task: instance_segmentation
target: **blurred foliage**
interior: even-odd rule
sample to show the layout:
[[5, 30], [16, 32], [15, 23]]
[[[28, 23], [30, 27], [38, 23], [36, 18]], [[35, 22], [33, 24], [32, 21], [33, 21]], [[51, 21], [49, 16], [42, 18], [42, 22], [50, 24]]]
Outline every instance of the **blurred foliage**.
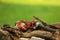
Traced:
[[[10, 25], [14, 26], [14, 23], [19, 20], [25, 20], [29, 21], [33, 19], [33, 16], [38, 16], [36, 17], [43, 19], [41, 20], [45, 20], [47, 23], [51, 24], [52, 23], [60, 22], [60, 4], [59, 6], [47, 5], [43, 5], [41, 4], [37, 5], [33, 5], [19, 4], [14, 4], [13, 2], [11, 3], [4, 3], [4, 0], [2, 3], [0, 0], [0, 26], [1, 26], [6, 23], [10, 24]], [[7, 2], [8, 2], [8, 1], [7, 0]], [[24, 3], [24, 2], [23, 1], [23, 3]], [[43, 2], [42, 1], [42, 3], [43, 3]], [[13, 3], [13, 4], [12, 5], [12, 3]]]

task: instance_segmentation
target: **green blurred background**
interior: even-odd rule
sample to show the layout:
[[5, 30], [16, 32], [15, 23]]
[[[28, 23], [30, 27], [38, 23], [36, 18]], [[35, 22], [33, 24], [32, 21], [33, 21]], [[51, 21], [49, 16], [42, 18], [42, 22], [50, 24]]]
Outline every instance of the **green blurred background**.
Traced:
[[50, 24], [60, 22], [60, 0], [0, 0], [0, 26], [2, 26], [2, 25], [7, 23], [11, 25], [12, 26], [14, 26], [14, 23], [19, 20], [24, 20], [22, 19], [27, 20], [32, 20], [34, 18], [31, 16], [37, 16], [37, 17], [42, 19], [43, 20], [44, 20], [48, 23]]

